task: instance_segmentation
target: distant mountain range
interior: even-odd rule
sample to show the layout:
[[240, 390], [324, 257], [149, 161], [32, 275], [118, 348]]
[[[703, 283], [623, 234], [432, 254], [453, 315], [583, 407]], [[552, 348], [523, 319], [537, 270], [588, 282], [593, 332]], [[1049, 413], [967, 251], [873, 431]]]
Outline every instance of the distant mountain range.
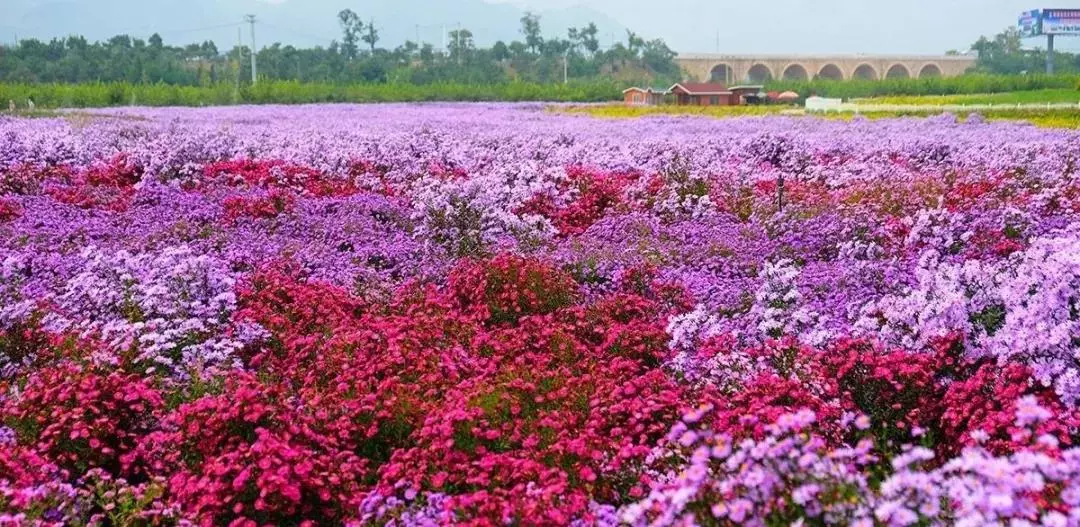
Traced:
[[[523, 11], [514, 5], [489, 3], [482, 0], [289, 0], [277, 3], [254, 0], [4, 0], [5, 7], [0, 8], [0, 43], [31, 37], [42, 39], [78, 34], [93, 40], [102, 40], [117, 34], [125, 34], [144, 39], [156, 32], [170, 45], [213, 40], [221, 50], [234, 46], [244, 14], [256, 14], [258, 21], [255, 30], [258, 47], [275, 42], [306, 47], [327, 45], [341, 34], [336, 14], [344, 8], [352, 9], [366, 22], [372, 18], [381, 35], [378, 47], [393, 48], [407, 40], [420, 40], [441, 48], [444, 28], [447, 32], [460, 27], [471, 30], [477, 45], [486, 46], [498, 40], [510, 41], [523, 38], [519, 31]], [[625, 28], [617, 21], [598, 11], [583, 6], [539, 12], [544, 36], [565, 38], [567, 27], [579, 27], [593, 21], [599, 27], [602, 44], [609, 45], [612, 39], [625, 40]], [[246, 46], [250, 38], [248, 27], [243, 23], [242, 37]]]

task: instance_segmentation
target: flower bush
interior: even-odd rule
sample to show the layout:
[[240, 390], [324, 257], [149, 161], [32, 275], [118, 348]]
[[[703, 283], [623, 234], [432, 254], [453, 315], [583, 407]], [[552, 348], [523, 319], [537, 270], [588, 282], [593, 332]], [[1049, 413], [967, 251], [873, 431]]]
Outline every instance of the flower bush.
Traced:
[[101, 468], [112, 474], [129, 474], [134, 470], [131, 457], [139, 441], [151, 431], [164, 406], [161, 393], [140, 376], [115, 371], [103, 374], [73, 363], [63, 363], [35, 371], [16, 395], [7, 400], [2, 410], [4, 424], [14, 431], [20, 443], [29, 443], [42, 456], [68, 472], [81, 473], [93, 468]]

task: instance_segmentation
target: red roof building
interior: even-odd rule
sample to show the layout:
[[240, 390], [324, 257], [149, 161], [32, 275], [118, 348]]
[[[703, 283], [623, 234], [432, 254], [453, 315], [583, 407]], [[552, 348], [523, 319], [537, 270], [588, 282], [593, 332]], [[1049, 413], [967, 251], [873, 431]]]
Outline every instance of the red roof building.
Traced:
[[665, 96], [670, 92], [666, 89], [649, 87], [646, 88], [632, 87], [623, 91], [624, 101], [626, 105], [658, 105], [663, 103]]
[[723, 84], [717, 83], [677, 83], [668, 90], [674, 95], [675, 103], [679, 105], [715, 106], [742, 105], [746, 95], [756, 94], [761, 90], [762, 86], [735, 86], [730, 88]]

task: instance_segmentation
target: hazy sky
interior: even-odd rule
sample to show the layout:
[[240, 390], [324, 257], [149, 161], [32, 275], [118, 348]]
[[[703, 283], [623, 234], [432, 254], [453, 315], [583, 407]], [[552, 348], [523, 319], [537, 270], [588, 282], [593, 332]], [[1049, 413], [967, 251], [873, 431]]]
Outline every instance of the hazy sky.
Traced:
[[[440, 46], [443, 28], [463, 27], [472, 30], [479, 45], [520, 38], [517, 21], [520, 12], [507, 6], [489, 6], [483, 2], [510, 4], [544, 13], [540, 22], [545, 36], [566, 36], [566, 27], [595, 20], [601, 28], [601, 43], [606, 46], [614, 39], [626, 41], [621, 27], [628, 27], [647, 38], [662, 38], [677, 52], [778, 53], [892, 53], [935, 54], [951, 49], [966, 50], [981, 35], [991, 36], [1016, 23], [1020, 11], [1064, 5], [1038, 5], [1025, 0], [0, 0], [0, 42], [12, 42], [15, 36], [45, 38], [77, 33], [100, 40], [121, 32], [144, 38], [157, 30], [171, 44], [214, 39], [223, 50], [235, 43], [235, 27], [221, 27], [240, 20], [246, 10], [258, 13], [263, 42], [278, 41], [301, 45], [326, 45], [340, 35], [335, 13], [347, 7], [376, 20], [383, 38], [379, 45], [392, 48], [413, 37]], [[1058, 49], [1080, 51], [1080, 37], [1058, 38]], [[1045, 39], [1030, 39], [1028, 47], [1045, 47]], [[284, 5], [254, 7], [257, 1]]]
[[[1020, 11], [1046, 7], [1070, 7], [1069, 3], [1044, 6], [1024, 0], [604, 0], [487, 0], [537, 9], [583, 5], [605, 13], [627, 26], [652, 36], [662, 37], [677, 51], [716, 51], [719, 31], [719, 48], [726, 52], [793, 52], [939, 53], [951, 48], [965, 49], [981, 35], [992, 35], [1015, 23]], [[1056, 39], [1058, 49], [1080, 49], [1080, 37]], [[1033, 39], [1028, 45], [1045, 47], [1044, 39]]]

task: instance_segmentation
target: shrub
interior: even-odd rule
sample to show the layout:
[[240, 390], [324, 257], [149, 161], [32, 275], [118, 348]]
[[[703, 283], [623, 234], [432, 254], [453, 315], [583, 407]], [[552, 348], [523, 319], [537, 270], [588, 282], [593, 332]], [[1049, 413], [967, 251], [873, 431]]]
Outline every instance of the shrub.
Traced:
[[164, 403], [160, 392], [140, 376], [116, 371], [101, 373], [87, 366], [66, 362], [52, 366], [47, 366], [29, 374], [26, 384], [16, 395], [10, 396], [0, 410], [3, 422], [17, 433], [20, 444], [27, 445], [58, 466], [74, 474], [81, 474], [92, 468], [101, 468], [114, 475], [132, 472], [132, 456], [137, 444], [154, 426]]

